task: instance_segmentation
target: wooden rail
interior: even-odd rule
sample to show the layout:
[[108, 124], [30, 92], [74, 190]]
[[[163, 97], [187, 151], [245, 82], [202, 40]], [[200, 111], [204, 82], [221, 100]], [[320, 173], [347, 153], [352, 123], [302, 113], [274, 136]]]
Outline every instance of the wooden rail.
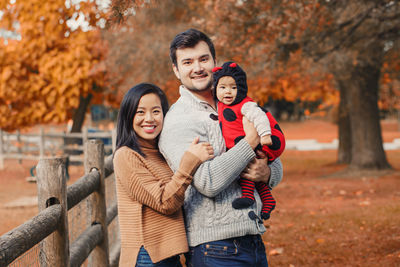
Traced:
[[54, 232], [59, 222], [62, 210], [61, 205], [54, 205], [44, 210], [28, 221], [0, 237], [0, 266], [6, 266], [22, 254], [30, 249], [53, 232]]
[[[54, 149], [50, 149], [46, 143], [46, 141], [57, 139], [61, 139], [57, 144], [56, 150], [65, 151], [83, 151], [85, 146], [76, 144], [72, 145], [65, 145], [64, 140], [72, 138], [81, 139], [84, 145], [89, 139], [110, 138], [111, 140], [111, 145], [105, 145], [104, 148], [108, 151], [115, 151], [116, 135], [116, 131], [102, 132], [89, 132], [87, 127], [84, 127], [82, 133], [53, 133], [51, 132], [45, 133], [43, 127], [41, 127], [39, 133], [26, 133], [22, 134], [18, 131], [15, 133], [8, 133], [0, 130], [0, 169], [4, 168], [4, 159], [33, 160], [38, 160], [46, 154], [55, 152]], [[70, 161], [77, 162], [83, 162], [84, 158], [79, 155], [70, 155], [69, 157]], [[15, 141], [17, 146], [11, 143]]]
[[[0, 237], [0, 266], [6, 266], [11, 263], [21, 255], [40, 242], [41, 243], [39, 260], [41, 266], [79, 266], [88, 258], [89, 266], [117, 266], [120, 252], [120, 244], [116, 245], [109, 250], [108, 243], [108, 226], [118, 214], [116, 202], [107, 207], [105, 201], [105, 179], [111, 177], [113, 170], [111, 157], [104, 161], [104, 146], [100, 140], [90, 140], [86, 142], [85, 157], [85, 175], [73, 184], [67, 187], [66, 185], [65, 158], [41, 158], [37, 166], [37, 178], [39, 214], [28, 221]], [[68, 216], [68, 211], [84, 199], [88, 199], [88, 214], [91, 224], [73, 243], [69, 245]]]

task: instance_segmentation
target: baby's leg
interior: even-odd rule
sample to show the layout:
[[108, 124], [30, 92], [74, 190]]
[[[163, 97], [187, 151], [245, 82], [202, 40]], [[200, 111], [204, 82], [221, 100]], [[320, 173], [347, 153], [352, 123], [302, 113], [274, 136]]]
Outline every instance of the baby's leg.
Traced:
[[275, 208], [276, 202], [272, 195], [270, 190], [266, 183], [258, 182], [256, 184], [256, 188], [260, 196], [262, 203], [261, 217], [265, 220], [269, 219], [271, 211]]
[[238, 180], [242, 190], [242, 197], [235, 199], [232, 204], [233, 208], [238, 209], [246, 208], [250, 206], [255, 202], [254, 193], [255, 187], [255, 183], [252, 181], [242, 178]]

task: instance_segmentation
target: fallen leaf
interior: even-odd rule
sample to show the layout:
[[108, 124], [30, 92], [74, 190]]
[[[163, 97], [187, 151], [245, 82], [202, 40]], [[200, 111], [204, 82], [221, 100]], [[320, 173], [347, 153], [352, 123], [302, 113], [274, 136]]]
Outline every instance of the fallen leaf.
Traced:
[[363, 195], [363, 191], [361, 190], [357, 191], [355, 193], [356, 196], [360, 196]]
[[321, 244], [325, 242], [325, 239], [318, 239], [315, 241], [319, 244]]
[[270, 256], [280, 255], [282, 254], [284, 249], [282, 248], [274, 248], [276, 249], [272, 249], [269, 253]]
[[365, 201], [360, 202], [359, 205], [362, 206], [369, 206], [371, 204], [369, 200], [365, 200]]

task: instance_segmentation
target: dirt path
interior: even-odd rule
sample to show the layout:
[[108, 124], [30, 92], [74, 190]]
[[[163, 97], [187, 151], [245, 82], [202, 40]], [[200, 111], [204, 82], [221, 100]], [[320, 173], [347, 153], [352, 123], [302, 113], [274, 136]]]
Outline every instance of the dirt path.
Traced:
[[[346, 166], [335, 165], [336, 151], [324, 151], [285, 151], [282, 160], [284, 167], [284, 181], [272, 192], [277, 201], [277, 207], [266, 224], [268, 231], [264, 235], [270, 266], [400, 266], [400, 150], [388, 151], [387, 156], [395, 170], [377, 173], [359, 173], [355, 178], [340, 173]], [[26, 182], [30, 167], [37, 163], [25, 160], [21, 165], [15, 160], [6, 160], [6, 168], [0, 172], [0, 235], [23, 223], [37, 213], [35, 202], [22, 207], [5, 207], [6, 204], [23, 197], [36, 197], [36, 184]], [[328, 122], [311, 120], [301, 123], [282, 123], [281, 125], [288, 139], [316, 139], [321, 142], [330, 142], [338, 136], [336, 126]], [[400, 138], [400, 133], [394, 121], [382, 123], [384, 140], [389, 143], [395, 138]], [[71, 176], [70, 183], [83, 175], [83, 167], [71, 166], [69, 171]]]

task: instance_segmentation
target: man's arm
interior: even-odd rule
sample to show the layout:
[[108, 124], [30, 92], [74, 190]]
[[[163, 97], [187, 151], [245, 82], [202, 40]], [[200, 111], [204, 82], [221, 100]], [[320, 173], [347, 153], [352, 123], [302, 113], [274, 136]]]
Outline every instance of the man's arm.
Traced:
[[279, 184], [282, 179], [283, 175], [283, 167], [279, 157], [275, 159], [272, 163], [268, 165], [268, 160], [263, 152], [257, 151], [257, 154], [260, 158], [253, 160], [243, 171], [240, 176], [247, 179], [251, 180], [255, 182], [263, 182], [268, 184], [270, 188], [272, 188]]
[[[201, 164], [194, 175], [192, 185], [201, 193], [206, 196], [211, 197], [215, 196], [231, 184], [235, 180], [250, 161], [255, 157], [255, 153], [246, 140], [242, 140], [228, 151], [220, 155], [221, 151], [224, 147], [222, 137], [219, 132], [209, 136], [210, 128], [206, 129], [204, 125], [200, 125], [201, 123], [194, 123], [184, 119], [183, 113], [179, 120], [173, 119], [167, 115], [160, 138], [159, 143], [160, 152], [163, 154], [173, 171], [177, 169], [182, 156], [184, 152], [192, 141], [196, 136], [200, 136], [200, 142], [209, 142], [213, 145], [216, 157]], [[219, 140], [208, 140], [211, 138]]]

